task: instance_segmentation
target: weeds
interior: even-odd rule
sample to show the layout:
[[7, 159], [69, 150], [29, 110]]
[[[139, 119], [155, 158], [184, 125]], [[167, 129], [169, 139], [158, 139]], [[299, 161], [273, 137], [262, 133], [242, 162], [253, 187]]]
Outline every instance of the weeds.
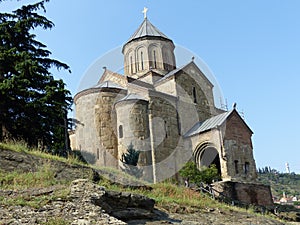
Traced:
[[27, 172], [27, 173], [15, 171], [9, 173], [1, 171], [0, 172], [0, 185], [1, 189], [8, 189], [17, 190], [31, 188], [40, 188], [49, 186], [57, 184], [57, 182], [54, 177], [54, 172], [51, 170], [50, 165], [44, 165], [36, 172]]
[[41, 158], [59, 161], [70, 164], [80, 165], [84, 165], [84, 163], [74, 154], [69, 154], [67, 158], [62, 157], [57, 155], [54, 155], [44, 152], [41, 150], [37, 148], [29, 148], [27, 144], [25, 142], [19, 141], [10, 141], [8, 142], [2, 143], [1, 141], [0, 146], [0, 148], [18, 152], [22, 152], [30, 154]]

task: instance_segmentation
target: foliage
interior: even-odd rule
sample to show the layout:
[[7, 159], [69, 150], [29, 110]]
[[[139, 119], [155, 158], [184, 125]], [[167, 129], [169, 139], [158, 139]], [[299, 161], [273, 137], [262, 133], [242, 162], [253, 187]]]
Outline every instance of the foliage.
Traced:
[[300, 174], [290, 173], [281, 173], [274, 169], [268, 170], [268, 172], [265, 170], [260, 169], [258, 172], [258, 181], [264, 184], [269, 185], [270, 185], [272, 190], [272, 193], [274, 196], [281, 197], [284, 191], [286, 195], [291, 196], [300, 196], [300, 192], [299, 188], [300, 184]]
[[275, 173], [280, 173], [275, 169], [271, 169], [271, 167], [270, 166], [266, 166], [262, 168], [258, 168], [257, 172], [260, 174]]
[[183, 177], [187, 179], [192, 183], [199, 184], [202, 182], [209, 184], [213, 182], [213, 180], [217, 180], [220, 178], [216, 167], [214, 164], [209, 167], [210, 168], [204, 167], [199, 170], [194, 162], [190, 161], [191, 162], [187, 162], [183, 168], [179, 171], [179, 174]]
[[[30, 146], [43, 146], [44, 150], [52, 153], [66, 156], [65, 150], [69, 148], [68, 140], [66, 135], [68, 124], [67, 112], [70, 108], [72, 101], [70, 92], [66, 89], [63, 81], [54, 79], [50, 71], [51, 68], [64, 69], [69, 69], [69, 66], [57, 60], [49, 58], [52, 53], [46, 49], [46, 45], [36, 40], [36, 36], [32, 31], [37, 28], [50, 29], [55, 25], [49, 20], [45, 16], [39, 15], [37, 11], [41, 10], [45, 11], [44, 3], [48, 1], [46, 0], [30, 5], [25, 5], [11, 13], [0, 13], [0, 121], [0, 141], [5, 136], [18, 140], [23, 140]], [[4, 134], [1, 130], [5, 130]]]
[[137, 166], [138, 161], [140, 153], [140, 151], [134, 149], [132, 142], [128, 147], [127, 152], [128, 153], [123, 153], [122, 156], [121, 161], [126, 164], [128, 165]]

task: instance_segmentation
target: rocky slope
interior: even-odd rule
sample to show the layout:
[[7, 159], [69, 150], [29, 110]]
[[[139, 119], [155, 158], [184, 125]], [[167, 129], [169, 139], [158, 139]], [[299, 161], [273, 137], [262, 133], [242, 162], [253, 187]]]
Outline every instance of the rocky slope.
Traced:
[[[26, 204], [0, 204], [0, 224], [87, 224], [146, 224], [150, 225], [167, 224], [201, 224], [205, 225], [210, 224], [227, 225], [232, 224], [251, 225], [276, 225], [287, 224], [266, 217], [233, 210], [229, 210], [223, 211], [219, 209], [214, 209], [208, 208], [195, 210], [191, 213], [177, 213], [184, 211], [178, 206], [178, 210], [174, 210], [177, 206], [166, 206], [162, 209], [156, 208], [153, 200], [140, 195], [124, 192], [116, 192], [107, 190], [103, 187], [97, 185], [87, 178], [101, 179], [101, 171], [96, 171], [88, 167], [71, 165], [61, 162], [44, 159], [22, 152], [16, 152], [0, 149], [0, 170], [9, 172], [17, 169], [21, 171], [36, 171], [43, 164], [48, 163], [55, 171], [55, 177], [59, 180], [71, 180], [75, 179], [70, 186], [61, 185], [57, 185], [44, 188], [32, 188], [24, 190], [0, 190], [0, 197], [4, 203], [10, 199], [17, 200], [21, 197], [26, 200], [38, 196], [42, 198], [47, 196], [49, 200], [40, 207], [31, 207]], [[68, 188], [66, 197], [49, 199], [56, 192]], [[124, 184], [124, 178], [116, 178], [117, 182], [121, 179]], [[62, 223], [51, 223], [54, 220]]]

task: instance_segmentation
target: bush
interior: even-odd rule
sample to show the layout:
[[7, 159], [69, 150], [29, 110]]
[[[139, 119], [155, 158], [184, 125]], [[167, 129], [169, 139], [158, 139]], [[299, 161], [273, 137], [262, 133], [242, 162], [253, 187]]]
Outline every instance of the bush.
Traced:
[[179, 171], [179, 174], [183, 177], [187, 179], [192, 183], [194, 183], [198, 185], [202, 182], [204, 183], [211, 184], [213, 180], [217, 180], [220, 179], [217, 168], [216, 167], [214, 164], [210, 165], [210, 167], [201, 167], [200, 170], [199, 170], [194, 162], [190, 161], [191, 162], [186, 163], [184, 167]]

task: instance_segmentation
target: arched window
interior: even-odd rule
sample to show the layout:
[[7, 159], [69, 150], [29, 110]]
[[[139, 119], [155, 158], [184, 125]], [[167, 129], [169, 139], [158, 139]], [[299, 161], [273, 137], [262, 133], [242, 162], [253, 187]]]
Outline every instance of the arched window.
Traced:
[[141, 70], [144, 70], [144, 65], [143, 52], [141, 52]]
[[197, 103], [197, 96], [196, 89], [197, 88], [193, 87], [193, 92], [192, 90], [193, 94], [193, 102], [196, 103]]
[[119, 125], [119, 138], [123, 138], [123, 126], [121, 125]]

